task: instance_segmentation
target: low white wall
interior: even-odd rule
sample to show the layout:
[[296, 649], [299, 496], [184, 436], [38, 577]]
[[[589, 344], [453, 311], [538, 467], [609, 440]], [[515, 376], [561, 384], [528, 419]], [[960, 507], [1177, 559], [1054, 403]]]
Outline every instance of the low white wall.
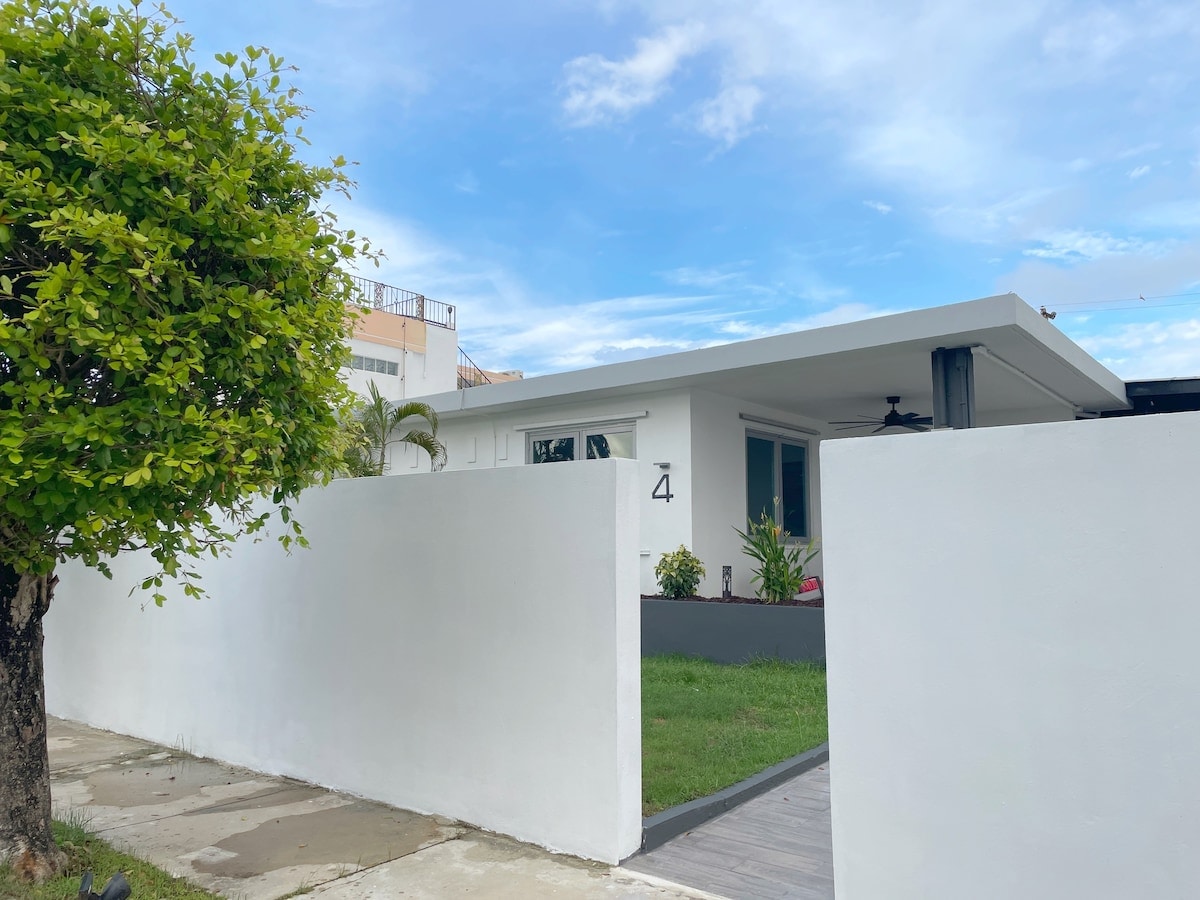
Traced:
[[[641, 578], [641, 592], [652, 594], [659, 590], [653, 569], [664, 552], [674, 551], [680, 544], [692, 545], [693, 483], [690, 464], [689, 393], [674, 390], [612, 400], [580, 402], [503, 412], [488, 416], [443, 417], [438, 435], [448, 448], [447, 470], [526, 466], [527, 436], [531, 426], [541, 423], [555, 423], [564, 427], [628, 416], [635, 428], [635, 450], [639, 471]], [[399, 447], [391, 471], [396, 474], [409, 474], [429, 470], [429, 458], [423, 451]], [[664, 471], [654, 464], [668, 462], [672, 500], [656, 500], [651, 497]]]
[[286, 556], [274, 540], [238, 543], [231, 557], [202, 565], [208, 597], [198, 602], [174, 595], [161, 610], [128, 589], [152, 569], [144, 556], [120, 559], [111, 582], [78, 565], [67, 565], [46, 623], [47, 700], [50, 713], [169, 744], [182, 740], [193, 752], [346, 790], [413, 810], [443, 814], [568, 853], [613, 862], [634, 852], [640, 843], [640, 727], [637, 463], [613, 461], [340, 481], [306, 494], [296, 511], [313, 546]]
[[837, 441], [821, 445], [824, 522], [834, 861], [838, 900], [1200, 897], [1200, 768], [1195, 761], [1200, 739], [1200, 605], [1196, 601], [1196, 510], [1200, 508], [1200, 414], [1178, 414]]

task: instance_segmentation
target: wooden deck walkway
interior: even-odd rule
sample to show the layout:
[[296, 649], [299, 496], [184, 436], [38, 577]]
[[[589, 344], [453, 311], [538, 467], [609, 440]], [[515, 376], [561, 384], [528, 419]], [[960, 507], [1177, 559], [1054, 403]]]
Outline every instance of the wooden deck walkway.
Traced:
[[823, 764], [650, 852], [630, 859], [624, 866], [735, 900], [828, 900], [834, 898], [828, 764]]

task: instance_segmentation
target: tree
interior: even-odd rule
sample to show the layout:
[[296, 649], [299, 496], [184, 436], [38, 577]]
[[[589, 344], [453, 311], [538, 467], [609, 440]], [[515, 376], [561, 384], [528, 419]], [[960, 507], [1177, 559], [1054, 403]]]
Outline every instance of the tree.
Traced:
[[[162, 570], [142, 584], [161, 605], [163, 578], [178, 577], [191, 597], [200, 593], [188, 561], [242, 533], [258, 530], [273, 510], [289, 523], [289, 500], [336, 469], [342, 453], [339, 423], [351, 398], [338, 373], [346, 355], [348, 279], [340, 266], [370, 248], [318, 204], [328, 190], [349, 191], [344, 159], [313, 167], [295, 155], [304, 109], [280, 82], [283, 62], [258, 47], [216, 57], [224, 71], [199, 71], [189, 58], [190, 40], [167, 13], [92, 9], [83, 0], [5, 0], [0, 6], [0, 857], [27, 878], [44, 878], [62, 862], [51, 835], [42, 663], [42, 618], [51, 604], [57, 563], [72, 557], [109, 574], [104, 560], [128, 549], [148, 549]], [[293, 519], [282, 541], [305, 543]]]
[[[426, 451], [430, 456], [432, 470], [437, 471], [445, 464], [447, 456], [444, 444], [437, 438], [438, 418], [435, 410], [427, 404], [419, 401], [407, 401], [396, 405], [381, 395], [375, 383], [371, 381], [368, 386], [368, 398], [359, 402], [355, 407], [353, 421], [353, 442], [347, 452], [343, 469], [353, 476], [384, 475], [388, 469], [387, 446], [396, 443], [411, 444]], [[413, 418], [424, 418], [429, 426], [428, 430], [414, 426], [397, 439], [391, 436], [406, 421]]]

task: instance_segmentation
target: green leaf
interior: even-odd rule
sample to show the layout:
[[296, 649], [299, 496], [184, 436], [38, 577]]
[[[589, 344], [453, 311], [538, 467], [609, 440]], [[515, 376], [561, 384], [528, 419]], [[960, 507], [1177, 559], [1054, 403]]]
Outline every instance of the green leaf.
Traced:
[[[263, 525], [255, 502], [285, 504], [344, 464], [350, 395], [341, 379], [349, 283], [339, 257], [370, 258], [365, 239], [345, 233], [320, 211], [329, 192], [347, 186], [337, 167], [308, 165], [297, 151], [304, 110], [276, 75], [284, 63], [259, 48], [214, 57], [227, 70], [216, 75], [191, 61], [191, 42], [151, 15], [93, 8], [81, 0], [0, 0], [0, 246], [5, 252], [0, 274], [0, 355], [7, 363], [0, 389], [0, 561], [24, 571], [49, 572], [62, 557], [97, 566], [123, 546], [146, 546], [161, 567], [200, 591], [179, 560], [218, 548], [237, 534]], [[162, 578], [155, 577], [138, 589], [161, 597]], [[253, 82], [237, 69], [243, 57]]]

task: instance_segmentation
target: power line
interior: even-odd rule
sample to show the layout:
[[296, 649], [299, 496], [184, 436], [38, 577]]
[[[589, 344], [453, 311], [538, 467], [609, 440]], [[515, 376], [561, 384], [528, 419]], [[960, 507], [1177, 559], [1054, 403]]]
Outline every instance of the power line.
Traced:
[[1113, 306], [1063, 310], [1061, 315], [1079, 315], [1095, 312], [1161, 309], [1187, 307], [1200, 305], [1200, 300], [1171, 304], [1157, 304], [1149, 305], [1145, 304], [1130, 306]]
[[[1101, 308], [1106, 304], [1138, 304], [1152, 300], [1168, 300], [1173, 299], [1177, 296], [1200, 296], [1200, 290], [1188, 290], [1179, 294], [1152, 294], [1148, 296], [1141, 294], [1137, 296], [1120, 296], [1111, 300], [1078, 300], [1061, 304], [1050, 304], [1058, 310], [1065, 306], [1090, 306], [1096, 308]], [[1168, 306], [1173, 304], [1154, 304], [1154, 306]], [[1135, 310], [1136, 306], [1129, 306], [1130, 310]], [[1192, 300], [1191, 302], [1200, 302], [1200, 300]]]

